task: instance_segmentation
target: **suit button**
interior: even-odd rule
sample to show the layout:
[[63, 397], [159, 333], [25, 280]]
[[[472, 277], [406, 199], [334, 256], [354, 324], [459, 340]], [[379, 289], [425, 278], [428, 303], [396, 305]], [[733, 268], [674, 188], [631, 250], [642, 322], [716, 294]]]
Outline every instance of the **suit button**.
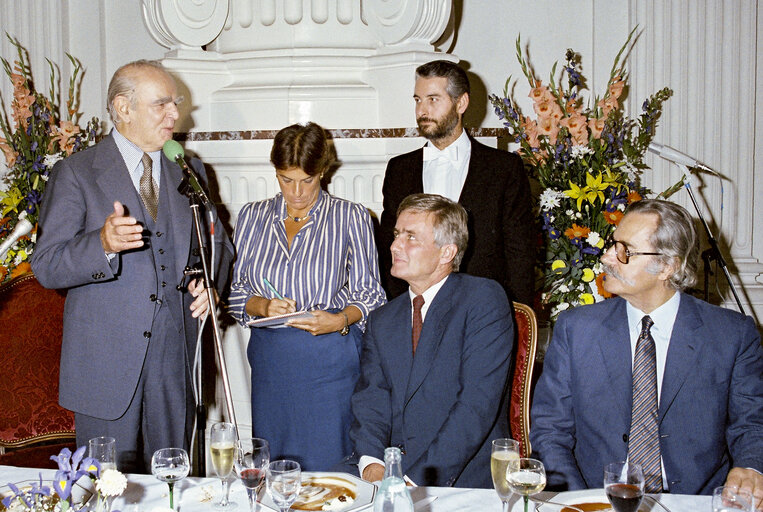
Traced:
[[398, 446], [399, 450], [400, 448], [401, 454], [405, 455], [406, 451], [405, 452], [405, 448], [403, 444], [399, 444]]
[[143, 334], [144, 338], [149, 339], [151, 338], [151, 332], [149, 331], [145, 331]]
[[158, 251], [160, 254], [164, 254], [164, 250], [160, 248]]
[[623, 434], [622, 438], [623, 440], [623, 442], [628, 443], [629, 439], [629, 438], [628, 434]]
[[166, 282], [162, 281], [161, 285], [162, 287], [166, 287]]
[[151, 294], [149, 298], [151, 302], [156, 302], [157, 298], [156, 294]]
[[160, 265], [160, 270], [164, 271], [165, 269], [166, 271], [166, 266], [164, 265]]
[[164, 234], [161, 232], [157, 231], [156, 234], [157, 237], [160, 237]]

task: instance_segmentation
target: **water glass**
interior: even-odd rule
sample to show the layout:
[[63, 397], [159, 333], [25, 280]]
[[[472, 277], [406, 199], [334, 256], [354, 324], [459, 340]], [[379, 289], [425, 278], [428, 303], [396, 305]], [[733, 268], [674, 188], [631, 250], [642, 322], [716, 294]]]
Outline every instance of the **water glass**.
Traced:
[[88, 456], [98, 461], [101, 467], [101, 471], [104, 471], [108, 469], [117, 469], [116, 462], [116, 449], [115, 438], [104, 436], [92, 438], [88, 442]]
[[754, 508], [753, 497], [750, 491], [738, 489], [736, 486], [722, 486], [714, 489], [712, 501], [713, 512], [754, 512]]
[[279, 460], [269, 463], [266, 477], [268, 491], [273, 501], [279, 508], [281, 512], [286, 512], [296, 500], [299, 494], [301, 486], [301, 468], [298, 462], [291, 460]]

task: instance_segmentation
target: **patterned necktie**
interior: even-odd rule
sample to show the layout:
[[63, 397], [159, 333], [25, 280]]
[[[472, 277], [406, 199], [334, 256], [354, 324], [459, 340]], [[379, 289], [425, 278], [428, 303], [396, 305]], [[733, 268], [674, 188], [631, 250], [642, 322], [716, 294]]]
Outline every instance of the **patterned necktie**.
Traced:
[[663, 491], [661, 468], [658, 420], [656, 367], [655, 354], [655, 344], [650, 332], [653, 321], [648, 315], [642, 318], [642, 329], [636, 344], [633, 372], [633, 395], [632, 418], [629, 440], [628, 458], [630, 462], [642, 465], [645, 481], [645, 493], [659, 493]]
[[142, 200], [148, 212], [154, 221], [156, 221], [158, 206], [158, 199], [156, 191], [158, 187], [152, 176], [152, 158], [145, 152], [141, 160], [144, 168], [144, 171], [139, 180], [139, 192]]
[[413, 300], [413, 309], [412, 332], [412, 349], [414, 356], [416, 351], [422, 328], [423, 323], [422, 314], [422, 307], [425, 302], [423, 296], [417, 295]]

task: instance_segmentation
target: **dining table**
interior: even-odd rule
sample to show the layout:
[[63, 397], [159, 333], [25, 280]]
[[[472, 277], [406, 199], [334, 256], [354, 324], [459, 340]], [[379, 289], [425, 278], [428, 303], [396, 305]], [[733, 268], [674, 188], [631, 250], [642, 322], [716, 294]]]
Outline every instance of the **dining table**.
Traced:
[[[478, 489], [443, 487], [412, 487], [411, 492], [415, 512], [501, 512], [502, 504], [494, 489]], [[168, 486], [151, 475], [127, 474], [127, 490], [112, 503], [112, 512], [169, 512]], [[180, 512], [196, 512], [212, 510], [213, 504], [220, 501], [222, 489], [220, 478], [188, 477], [175, 484], [175, 511]], [[671, 494], [667, 493], [654, 496], [666, 509], [646, 498], [638, 512], [712, 512], [711, 497]], [[8, 483], [17, 483], [42, 478], [43, 482], [52, 482], [55, 470], [16, 467], [0, 465], [0, 489]], [[557, 493], [544, 491], [535, 496], [543, 500], [558, 502], [570, 502], [570, 497], [603, 496], [603, 489]], [[247, 512], [249, 508], [246, 490], [239, 481], [233, 480], [230, 486], [230, 500], [237, 503], [236, 512]], [[521, 497], [513, 496], [510, 501], [510, 512], [523, 512]], [[562, 506], [537, 503], [539, 512], [553, 512], [562, 510]], [[272, 512], [277, 509], [269, 507], [264, 503], [258, 503], [258, 512]], [[372, 505], [361, 508], [353, 507], [350, 511], [372, 510]], [[533, 510], [532, 502], [529, 510]]]

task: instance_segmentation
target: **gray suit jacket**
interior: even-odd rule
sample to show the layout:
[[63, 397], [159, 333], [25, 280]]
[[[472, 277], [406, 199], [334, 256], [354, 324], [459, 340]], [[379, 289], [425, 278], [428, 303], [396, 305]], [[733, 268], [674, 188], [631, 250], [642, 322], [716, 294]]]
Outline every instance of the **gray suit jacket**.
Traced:
[[416, 353], [412, 357], [411, 334], [411, 301], [406, 293], [371, 313], [363, 342], [361, 375], [352, 398], [353, 421], [350, 434], [356, 456], [367, 455], [383, 459], [384, 447], [399, 446], [404, 450], [403, 471], [419, 485], [471, 487], [491, 487], [490, 458], [492, 438], [509, 437], [507, 406], [507, 384], [512, 351], [513, 321], [504, 291], [496, 281], [458, 273], [450, 275], [435, 297], [426, 315]]
[[[68, 289], [64, 315], [64, 329], [61, 361], [59, 399], [62, 406], [76, 412], [108, 420], [118, 418], [127, 408], [136, 389], [146, 353], [157, 303], [151, 300], [152, 294], [175, 293], [184, 295], [177, 302], [184, 310], [172, 313], [178, 318], [184, 318], [185, 336], [189, 347], [195, 342], [196, 326], [187, 309], [193, 297], [174, 288], [180, 283], [182, 269], [199, 258], [191, 254], [196, 245], [192, 232], [192, 217], [187, 198], [176, 191], [182, 177], [181, 168], [163, 156], [161, 187], [168, 187], [169, 204], [160, 204], [160, 215], [168, 212], [172, 228], [175, 276], [161, 291], [151, 249], [143, 248], [118, 254], [111, 262], [106, 258], [100, 239], [100, 231], [107, 216], [112, 213], [114, 201], [120, 201], [140, 223], [144, 218], [144, 208], [113, 138], [110, 134], [93, 147], [64, 159], [54, 167], [41, 205], [37, 246], [32, 258], [32, 268], [40, 283], [47, 288]], [[218, 219], [216, 227], [216, 253], [219, 257], [218, 276], [226, 277], [233, 253], [232, 244]], [[197, 171], [204, 177], [202, 165], [195, 165]]]
[[[661, 453], [670, 492], [684, 494], [711, 494], [714, 487], [722, 485], [731, 466], [751, 467], [763, 471], [763, 352], [753, 320], [734, 311], [714, 306], [682, 293], [666, 359], [658, 415]], [[530, 434], [534, 456], [541, 458], [545, 464], [550, 488], [602, 488], [603, 468], [607, 463], [626, 459], [632, 407], [632, 361], [625, 300], [616, 298], [588, 306], [583, 306], [561, 314], [554, 328], [553, 337], [544, 361], [544, 367], [533, 397]]]

